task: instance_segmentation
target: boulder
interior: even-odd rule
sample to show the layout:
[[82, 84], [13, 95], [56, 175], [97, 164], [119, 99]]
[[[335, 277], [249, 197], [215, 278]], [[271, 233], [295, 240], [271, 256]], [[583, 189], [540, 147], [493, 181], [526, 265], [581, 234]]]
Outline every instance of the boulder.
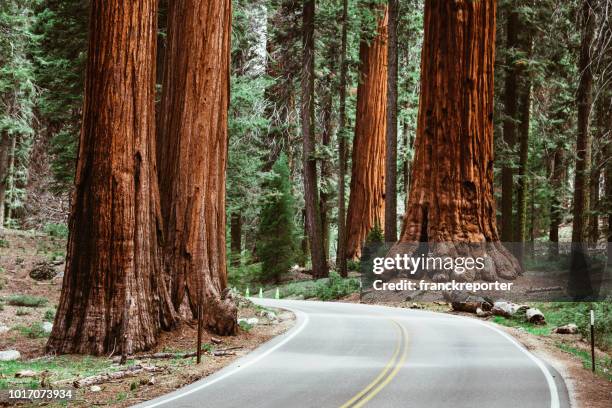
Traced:
[[459, 300], [455, 296], [455, 300], [451, 302], [452, 309], [456, 311], [460, 311], [472, 313], [476, 313], [478, 309], [485, 311], [491, 310], [492, 305], [487, 299], [477, 296], [469, 295], [463, 299]]
[[50, 334], [52, 330], [53, 326], [53, 324], [49, 322], [43, 322], [42, 327], [44, 333]]
[[558, 328], [553, 329], [553, 333], [564, 334], [574, 334], [578, 333], [578, 328], [576, 324], [571, 323], [562, 326], [556, 327]]
[[34, 267], [29, 273], [29, 276], [33, 279], [37, 281], [51, 280], [57, 275], [57, 271], [51, 262], [44, 261], [37, 264]]
[[93, 392], [100, 392], [102, 390], [100, 386], [96, 385], [94, 385], [90, 387], [90, 391]]
[[6, 333], [11, 330], [10, 329], [8, 326], [1, 324], [0, 325], [0, 334]]
[[12, 361], [17, 360], [21, 358], [20, 352], [16, 350], [7, 350], [3, 351], [0, 351], [0, 361]]

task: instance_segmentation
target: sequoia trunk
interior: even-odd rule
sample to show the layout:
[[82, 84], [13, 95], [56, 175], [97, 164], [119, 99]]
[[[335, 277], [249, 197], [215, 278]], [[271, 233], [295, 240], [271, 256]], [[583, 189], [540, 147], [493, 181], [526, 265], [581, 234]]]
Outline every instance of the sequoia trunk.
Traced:
[[384, 228], [385, 202], [385, 149], [387, 113], [387, 35], [388, 11], [385, 6], [378, 21], [377, 33], [373, 39], [362, 38], [360, 49], [360, 79], [357, 96], [356, 123], [352, 155], [352, 173], [347, 220], [347, 257], [352, 259], [361, 257], [361, 248], [370, 230], [376, 225]]
[[399, 14], [399, 0], [389, 0], [388, 55], [387, 107], [386, 148], [385, 195], [385, 224], [384, 229], [385, 241], [394, 243], [397, 239], [397, 111], [398, 89], [398, 39], [397, 34]]
[[237, 329], [237, 309], [224, 295], [227, 283], [225, 235], [225, 182], [227, 147], [227, 127], [229, 96], [231, 9], [230, 0], [187, 0], [171, 2], [168, 14], [168, 37], [158, 136], [158, 161], [162, 212], [165, 223], [165, 266], [172, 277], [172, 300], [177, 309], [186, 298], [193, 316], [197, 315], [198, 307], [202, 304], [204, 324], [218, 334], [234, 334]]
[[175, 317], [160, 270], [157, 242], [159, 221], [157, 181], [155, 175], [154, 106], [155, 82], [156, 0], [144, 0], [140, 2], [111, 2], [95, 1], [91, 3], [87, 73], [83, 122], [69, 225], [70, 231], [65, 272], [60, 300], [52, 332], [47, 344], [47, 351], [58, 353], [89, 353], [98, 355], [113, 350], [126, 354], [150, 348], [156, 343], [156, 337], [161, 326], [169, 326]]
[[[396, 249], [405, 253], [416, 251], [420, 242], [428, 242], [429, 250], [434, 256], [453, 257], [469, 255], [487, 257], [491, 260], [481, 271], [467, 271], [463, 274], [452, 273], [452, 278], [468, 280], [477, 279], [494, 280], [498, 278], [514, 279], [521, 270], [517, 260], [499, 243], [495, 214], [495, 203], [493, 193], [493, 108], [496, 0], [463, 0], [452, 2], [425, 2], [425, 31], [421, 67], [421, 93], [409, 200], [400, 242]], [[445, 271], [431, 271], [432, 280], [444, 280], [449, 278]]]

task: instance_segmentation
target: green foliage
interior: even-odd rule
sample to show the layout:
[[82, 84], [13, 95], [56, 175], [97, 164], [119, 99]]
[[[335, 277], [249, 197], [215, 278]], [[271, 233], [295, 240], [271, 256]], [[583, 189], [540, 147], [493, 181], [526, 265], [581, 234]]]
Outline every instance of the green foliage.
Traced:
[[87, 40], [89, 8], [87, 1], [77, 0], [41, 0], [36, 10], [38, 18], [34, 29], [41, 42], [35, 53], [36, 80], [42, 91], [38, 105], [44, 126], [51, 136], [51, 153], [53, 157], [51, 165], [54, 178], [54, 188], [59, 191], [65, 191], [71, 188], [76, 160], [77, 143], [80, 130], [82, 96], [84, 84], [84, 77], [87, 49]]
[[329, 278], [324, 278], [312, 281], [312, 280], [289, 283], [280, 287], [280, 294], [282, 298], [291, 297], [303, 297], [304, 299], [315, 298], [322, 300], [332, 300], [341, 298], [348, 295], [359, 291], [359, 280], [354, 278], [342, 278], [336, 271], [331, 271]]
[[67, 239], [68, 235], [68, 226], [65, 224], [49, 223], [44, 226], [44, 229], [45, 233], [52, 237]]
[[287, 272], [295, 261], [297, 247], [295, 237], [296, 233], [293, 218], [295, 211], [289, 176], [289, 169], [286, 156], [282, 154], [273, 166], [272, 170], [266, 177], [263, 188], [264, 194], [260, 216], [260, 224], [257, 248], [257, 256], [262, 262], [261, 275], [262, 281], [278, 280], [280, 275]]
[[355, 279], [344, 279], [336, 271], [331, 271], [327, 282], [317, 285], [315, 291], [315, 296], [319, 299], [324, 301], [338, 299], [358, 291], [359, 289], [359, 282]]
[[10, 245], [8, 240], [2, 239], [0, 239], [0, 248], [9, 248]]
[[366, 237], [366, 245], [380, 244], [384, 243], [384, 234], [379, 224], [375, 223], [374, 227], [371, 229]]
[[[591, 370], [592, 366], [592, 361], [590, 352], [585, 350], [576, 348], [563, 343], [557, 343], [557, 347], [564, 351], [573, 355], [581, 359], [584, 368]], [[602, 357], [598, 357], [595, 362], [596, 374], [602, 376], [610, 382], [612, 382], [612, 359], [607, 356]]]
[[55, 309], [49, 309], [45, 311], [44, 317], [44, 321], [53, 322], [55, 317], [56, 311]]
[[249, 332], [254, 326], [243, 320], [239, 322], [239, 324], [240, 328], [246, 332]]
[[253, 286], [252, 282], [256, 282], [260, 278], [261, 274], [262, 263], [251, 263], [241, 264], [240, 266], [228, 265], [228, 282], [230, 287], [234, 287], [242, 292], [248, 286]]
[[48, 335], [43, 328], [42, 323], [36, 322], [28, 326], [19, 325], [15, 327], [22, 335], [33, 339], [47, 337]]
[[34, 307], [40, 307], [45, 305], [49, 302], [46, 298], [33, 296], [29, 295], [11, 295], [8, 299], [8, 304], [13, 306]]

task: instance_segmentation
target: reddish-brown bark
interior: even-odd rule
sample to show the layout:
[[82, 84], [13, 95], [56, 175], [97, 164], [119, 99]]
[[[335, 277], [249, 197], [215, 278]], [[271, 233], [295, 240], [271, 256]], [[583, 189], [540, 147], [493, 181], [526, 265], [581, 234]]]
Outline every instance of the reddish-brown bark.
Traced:
[[[436, 256], [482, 256], [491, 259], [483, 270], [449, 276], [456, 279], [514, 279], [521, 270], [517, 260], [500, 244], [497, 230], [493, 189], [493, 107], [496, 4], [495, 0], [464, 1], [450, 2], [425, 2], [425, 32], [421, 68], [421, 90], [415, 153], [407, 211], [399, 245], [394, 249], [406, 252], [415, 251], [419, 242], [428, 242], [430, 251]], [[437, 281], [450, 278], [442, 271], [432, 271], [432, 278]]]
[[70, 230], [66, 267], [61, 296], [53, 329], [47, 344], [48, 351], [59, 353], [89, 353], [98, 355], [112, 350], [129, 353], [150, 348], [155, 342], [160, 326], [170, 326], [174, 320], [174, 314], [160, 269], [157, 242], [159, 220], [157, 182], [155, 174], [154, 96], [156, 23], [156, 1], [144, 0], [140, 2], [91, 2], [90, 31], [83, 123], [69, 226]]
[[363, 38], [360, 47], [360, 81], [358, 87], [355, 135], [353, 143], [352, 162], [352, 173], [349, 202], [346, 225], [347, 233], [346, 256], [351, 259], [360, 257], [362, 246], [366, 239], [367, 235], [374, 226], [384, 227], [385, 203], [385, 173], [387, 105], [387, 37], [388, 11], [386, 6], [379, 17], [376, 35], [371, 39]]
[[227, 284], [225, 236], [225, 182], [227, 147], [227, 121], [229, 98], [231, 0], [204, 1], [200, 0], [173, 1], [169, 6], [167, 54], [159, 122], [158, 141], [158, 161], [162, 212], [165, 224], [165, 238], [164, 265], [172, 277], [172, 300], [177, 309], [186, 298], [193, 316], [197, 315], [198, 305], [203, 304], [203, 320], [208, 327], [220, 334], [233, 334], [236, 330], [237, 308], [223, 295]]

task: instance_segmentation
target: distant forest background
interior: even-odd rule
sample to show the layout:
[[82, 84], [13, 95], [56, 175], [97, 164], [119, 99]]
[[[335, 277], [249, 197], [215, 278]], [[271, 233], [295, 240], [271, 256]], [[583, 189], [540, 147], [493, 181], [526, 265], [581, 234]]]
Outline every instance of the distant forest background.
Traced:
[[[296, 264], [311, 268], [312, 235], [307, 234], [305, 224], [307, 203], [317, 203], [313, 210], [322, 221], [315, 240], [322, 243], [323, 258], [342, 271], [341, 258], [357, 259], [365, 236], [401, 228], [410, 186], [421, 86], [421, 53], [424, 35], [423, 1], [323, 0], [312, 4], [312, 10], [299, 0], [234, 0], [231, 29], [231, 71], [226, 208], [230, 284], [243, 284], [236, 276], [272, 282]], [[593, 244], [610, 241], [612, 198], [612, 37], [610, 23], [612, 4], [609, 0], [499, 0], [497, 13], [494, 94], [494, 190], [501, 241], [587, 241]], [[89, 5], [87, 0], [4, 0], [0, 6], [0, 224], [8, 228], [65, 231], [72, 191], [81, 121], [88, 43]], [[358, 203], [369, 194], [351, 198], [351, 179], [381, 171], [380, 163], [365, 161], [354, 164], [363, 153], [352, 145], [357, 129], [373, 134], [394, 127], [397, 144], [386, 151], [396, 164], [386, 176], [395, 186], [395, 208], [383, 212], [384, 204]], [[168, 1], [160, 0], [158, 14], [157, 65], [157, 109], [159, 114], [167, 39]], [[372, 104], [359, 105], [359, 86], [387, 85], [388, 75], [394, 75], [387, 55], [396, 48], [397, 56], [397, 98], [390, 101], [374, 91], [364, 94]], [[304, 190], [304, 131], [313, 139], [308, 154], [315, 166], [313, 185]], [[306, 92], [313, 93], [312, 125], [304, 130], [301, 105]], [[303, 84], [305, 46], [314, 55], [312, 88]], [[579, 234], [572, 237], [572, 223], [578, 217], [584, 221]], [[385, 196], [380, 185], [364, 185], [376, 194]], [[392, 103], [397, 109], [396, 120], [386, 114]], [[373, 142], [384, 150], [384, 134]], [[370, 220], [357, 229], [360, 217]], [[303, 33], [312, 26], [312, 37]], [[341, 248], [348, 256], [336, 256]]]

